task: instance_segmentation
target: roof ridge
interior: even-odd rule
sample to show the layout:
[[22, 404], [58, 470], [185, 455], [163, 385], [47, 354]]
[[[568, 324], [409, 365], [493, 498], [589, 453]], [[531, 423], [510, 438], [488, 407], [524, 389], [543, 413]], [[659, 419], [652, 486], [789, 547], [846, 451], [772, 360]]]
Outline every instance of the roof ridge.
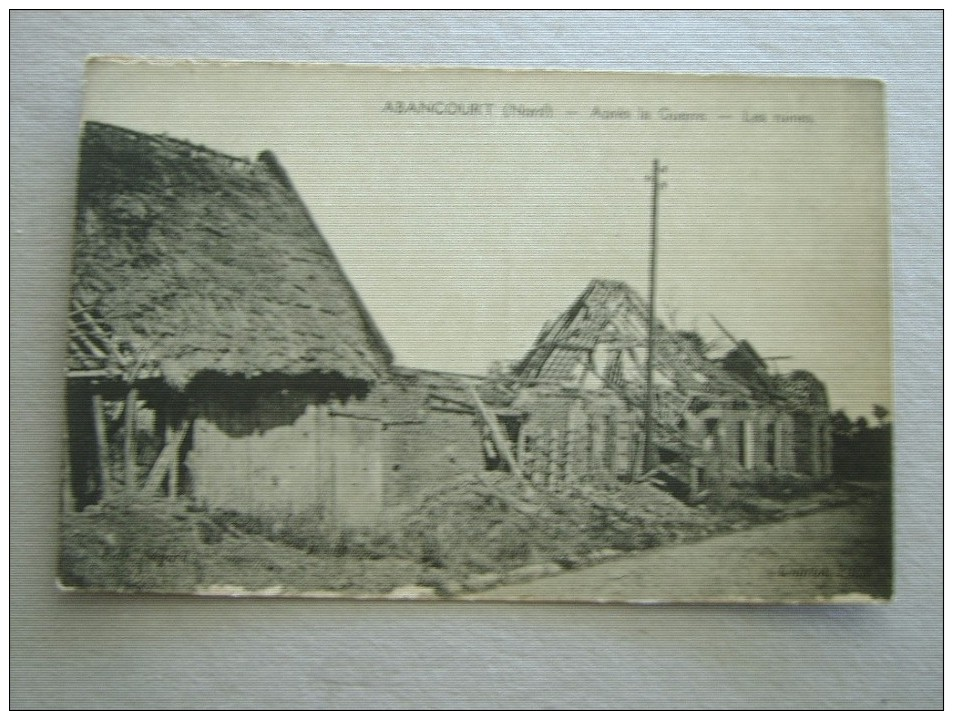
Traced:
[[210, 147], [183, 139], [176, 138], [164, 133], [152, 134], [125, 127], [94, 120], [87, 120], [83, 122], [84, 128], [89, 125], [96, 126], [100, 130], [104, 129], [117, 133], [123, 133], [138, 139], [143, 139], [153, 143], [169, 145], [188, 149], [233, 162], [243, 163], [251, 167], [259, 165], [259, 161], [246, 157], [232, 155]]

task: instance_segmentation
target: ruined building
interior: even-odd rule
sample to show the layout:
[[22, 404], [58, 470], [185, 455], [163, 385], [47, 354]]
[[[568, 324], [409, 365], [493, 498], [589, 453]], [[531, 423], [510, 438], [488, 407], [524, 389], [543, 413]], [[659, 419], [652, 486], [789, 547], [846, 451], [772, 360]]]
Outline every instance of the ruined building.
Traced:
[[[216, 507], [253, 513], [314, 514], [344, 526], [372, 525], [430, 483], [489, 468], [508, 469], [544, 483], [630, 481], [641, 476], [647, 312], [643, 301], [624, 283], [594, 280], [566, 313], [547, 327], [512, 373], [490, 379], [396, 367], [389, 347], [276, 158], [266, 151], [254, 161], [232, 157], [178, 140], [88, 121], [82, 137], [67, 364], [69, 471], [64, 483], [64, 504], [73, 511], [118, 495], [182, 497]], [[780, 470], [822, 477], [830, 474], [830, 436], [825, 386], [805, 372], [772, 377], [752, 348], [742, 343], [720, 363], [711, 361], [692, 337], [658, 328], [653, 461], [698, 498], [712, 477]]]
[[64, 485], [64, 505], [73, 510], [119, 495], [183, 497], [211, 506], [253, 513], [314, 514], [347, 526], [370, 526], [428, 482], [499, 464], [474, 400], [481, 378], [395, 367], [390, 349], [274, 155], [265, 152], [252, 162], [174, 139], [88, 121], [82, 135], [67, 365], [69, 472]]
[[[523, 466], [536, 480], [558, 485], [559, 480], [599, 482], [633, 481], [643, 475], [646, 361], [648, 342], [648, 309], [639, 295], [621, 281], [593, 280], [565, 313], [544, 327], [530, 350], [497, 389], [500, 398], [525, 416], [516, 447]], [[696, 334], [672, 331], [656, 323], [653, 418], [655, 435], [649, 461], [695, 499], [703, 495], [711, 477], [751, 477], [775, 471], [799, 472], [816, 477], [830, 476], [829, 434], [822, 431], [829, 415], [824, 385], [803, 372], [784, 377], [770, 374], [764, 362], [749, 344], [741, 342], [720, 362], [708, 358]]]

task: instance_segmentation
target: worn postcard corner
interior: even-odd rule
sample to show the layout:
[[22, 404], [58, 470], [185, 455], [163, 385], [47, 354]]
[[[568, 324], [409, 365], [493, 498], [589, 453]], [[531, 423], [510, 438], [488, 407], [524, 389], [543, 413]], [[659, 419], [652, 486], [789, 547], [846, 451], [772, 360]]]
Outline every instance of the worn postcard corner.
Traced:
[[361, 598], [618, 602], [866, 603], [889, 600], [892, 592], [890, 280], [886, 151], [882, 83], [850, 79], [439, 69], [93, 58], [87, 64], [66, 349], [68, 435], [58, 585], [63, 590]]

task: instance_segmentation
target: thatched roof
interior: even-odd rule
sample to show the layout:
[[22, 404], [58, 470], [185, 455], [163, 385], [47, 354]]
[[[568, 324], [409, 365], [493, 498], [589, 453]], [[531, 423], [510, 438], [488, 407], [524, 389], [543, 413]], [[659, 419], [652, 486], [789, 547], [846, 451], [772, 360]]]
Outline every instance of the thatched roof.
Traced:
[[[100, 340], [74, 338], [69, 365], [71, 371], [88, 371], [97, 363], [115, 372], [119, 358], [101, 358], [94, 352], [110, 350], [130, 363], [141, 362], [141, 372], [157, 371], [172, 385], [182, 389], [200, 372], [253, 377], [268, 373], [288, 375], [327, 373], [372, 382], [387, 370], [393, 355], [274, 156], [264, 152], [256, 162], [235, 158], [167, 137], [149, 135], [89, 121], [83, 131], [77, 212], [73, 294], [74, 331], [83, 329]], [[109, 349], [102, 347], [105, 338], [113, 342]]]

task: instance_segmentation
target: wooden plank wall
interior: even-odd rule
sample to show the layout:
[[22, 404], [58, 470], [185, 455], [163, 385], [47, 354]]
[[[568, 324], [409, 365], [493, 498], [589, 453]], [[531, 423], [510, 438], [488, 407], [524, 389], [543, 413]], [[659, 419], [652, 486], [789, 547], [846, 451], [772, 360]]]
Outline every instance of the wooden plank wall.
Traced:
[[330, 415], [324, 405], [309, 405], [293, 423], [237, 436], [228, 435], [207, 417], [196, 417], [192, 449], [186, 460], [194, 483], [195, 498], [212, 506], [257, 514], [321, 515], [345, 526], [371, 526], [380, 515], [383, 505], [383, 458], [380, 422]]

